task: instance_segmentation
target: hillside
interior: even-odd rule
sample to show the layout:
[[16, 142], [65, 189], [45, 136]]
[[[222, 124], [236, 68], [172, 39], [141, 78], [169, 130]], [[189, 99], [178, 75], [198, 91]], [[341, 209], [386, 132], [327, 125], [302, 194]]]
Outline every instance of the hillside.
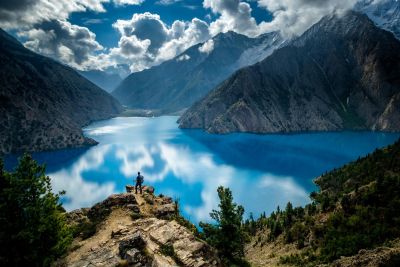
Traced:
[[122, 109], [119, 103], [111, 96], [81, 76], [74, 70], [48, 58], [39, 55], [27, 49], [15, 39], [0, 29], [0, 122], [2, 126], [0, 130], [0, 153], [7, 153], [25, 151], [35, 151], [56, 149], [95, 144], [94, 140], [86, 138], [82, 135], [81, 127], [95, 120], [105, 119], [119, 113]]
[[79, 75], [80, 74], [87, 79], [99, 87], [110, 93], [112, 91], [119, 85], [122, 80], [122, 79], [119, 74], [115, 73], [110, 73], [106, 71], [96, 70], [91, 70], [87, 71], [79, 71]]
[[285, 209], [277, 209], [267, 218], [264, 214], [257, 220], [247, 221], [246, 226], [252, 238], [247, 247], [247, 259], [256, 266], [275, 266], [279, 263], [302, 266], [315, 266], [319, 264], [328, 264], [328, 266], [398, 266], [400, 262], [400, 230], [399, 226], [400, 214], [399, 206], [400, 202], [400, 140], [384, 149], [379, 149], [364, 158], [358, 160], [318, 177], [315, 181], [319, 188], [319, 192], [315, 192], [310, 195], [314, 202], [303, 207], [293, 207], [289, 202]]
[[140, 72], [133, 73], [126, 78], [112, 93], [121, 103], [135, 109], [153, 109], [162, 110], [166, 112], [178, 111], [188, 107], [196, 101], [205, 96], [209, 91], [239, 68], [255, 63], [263, 59], [268, 55], [283, 42], [278, 33], [271, 33], [262, 35], [256, 38], [251, 38], [232, 32], [218, 34], [218, 35], [208, 42], [208, 50], [202, 50], [203, 44], [195, 45], [176, 57], [159, 65]]
[[308, 131], [335, 131], [345, 129], [395, 131], [400, 130], [400, 52], [400, 42], [390, 33], [377, 27], [367, 16], [354, 12], [349, 12], [342, 16], [334, 15], [324, 18], [288, 45], [275, 51], [272, 55], [261, 62], [238, 71], [203, 99], [192, 106], [179, 120], [180, 128], [201, 128], [213, 133], [246, 132], [266, 133]]

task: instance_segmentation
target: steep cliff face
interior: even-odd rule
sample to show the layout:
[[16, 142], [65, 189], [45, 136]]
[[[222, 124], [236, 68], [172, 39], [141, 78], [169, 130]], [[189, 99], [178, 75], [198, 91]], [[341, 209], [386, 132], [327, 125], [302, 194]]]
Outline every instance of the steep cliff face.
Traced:
[[216, 251], [204, 242], [195, 237], [193, 233], [187, 228], [178, 223], [175, 219], [178, 215], [175, 204], [170, 197], [154, 196], [154, 187], [145, 187], [142, 195], [131, 192], [132, 187], [127, 186], [128, 193], [113, 195], [89, 209], [76, 210], [68, 214], [70, 224], [79, 229], [87, 229], [86, 225], [92, 225], [92, 235], [87, 237], [87, 231], [78, 231], [71, 250], [63, 259], [59, 260], [55, 266], [145, 266], [161, 267], [176, 266], [198, 267], [221, 266], [220, 261], [216, 255]]
[[16, 40], [5, 32], [0, 29], [0, 153], [7, 153], [23, 151], [34, 151], [56, 149], [75, 146], [81, 146], [95, 143], [95, 141], [84, 137], [81, 131], [81, 127], [95, 120], [108, 118], [120, 112], [122, 107], [115, 99], [68, 67], [48, 58], [36, 54], [25, 48]]
[[266, 133], [271, 132], [322, 131], [350, 129], [366, 129], [390, 131], [400, 130], [400, 47], [400, 42], [390, 33], [378, 28], [365, 16], [352, 11], [341, 16], [337, 15], [326, 17], [288, 45], [275, 51], [270, 57], [255, 65], [239, 70], [203, 99], [191, 107], [179, 120], [180, 128], [202, 128], [210, 132], [225, 133], [236, 131]]
[[209, 91], [239, 68], [253, 64], [263, 59], [267, 56], [271, 54], [274, 49], [281, 45], [283, 41], [278, 33], [271, 33], [260, 36], [256, 38], [251, 38], [232, 32], [219, 34], [206, 43], [207, 49], [205, 49], [204, 44], [199, 44], [190, 48], [180, 55], [153, 68], [132, 74], [125, 79], [112, 93], [121, 103], [132, 108], [143, 109], [158, 109], [167, 112], [177, 111], [188, 107], [196, 101], [205, 96]]

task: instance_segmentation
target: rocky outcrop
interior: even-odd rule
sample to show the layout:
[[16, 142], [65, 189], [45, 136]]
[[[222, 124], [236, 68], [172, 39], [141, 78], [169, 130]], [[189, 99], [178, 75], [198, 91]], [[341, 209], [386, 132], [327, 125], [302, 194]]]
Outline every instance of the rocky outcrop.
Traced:
[[214, 250], [204, 242], [200, 240], [189, 230], [173, 219], [177, 212], [177, 208], [171, 198], [167, 197], [154, 195], [154, 187], [144, 187], [143, 195], [134, 193], [133, 186], [127, 186], [128, 193], [114, 195], [88, 209], [81, 209], [68, 213], [68, 219], [70, 224], [78, 229], [82, 223], [95, 222], [95, 229], [92, 236], [85, 238], [79, 233], [74, 241], [71, 251], [62, 259], [57, 262], [55, 266], [152, 266], [166, 267], [171, 266], [191, 266], [195, 267], [206, 266], [221, 266], [220, 262]]
[[349, 12], [342, 16], [335, 15], [326, 17], [288, 45], [275, 51], [270, 57], [255, 65], [239, 70], [202, 100], [198, 102], [185, 112], [179, 121], [181, 128], [201, 128], [213, 133], [246, 132], [266, 133], [308, 131], [334, 131], [346, 129], [364, 129], [390, 131], [400, 131], [400, 54], [400, 42], [390, 33], [375, 26], [373, 22], [365, 15], [353, 12]]
[[97, 144], [94, 140], [84, 137], [81, 127], [86, 125], [95, 120], [106, 119], [118, 114], [122, 109], [119, 103], [111, 96], [81, 76], [74, 70], [51, 59], [37, 54], [27, 49], [15, 39], [0, 28], [0, 154], [27, 151], [36, 151], [57, 149]]
[[278, 33], [274, 32], [262, 35], [256, 38], [250, 38], [243, 35], [232, 32], [228, 32], [219, 34], [207, 42], [212, 42], [209, 50], [202, 52], [200, 48], [205, 44], [200, 44], [193, 46], [174, 58], [159, 65], [143, 71], [130, 74], [112, 93], [121, 103], [135, 109], [144, 109], [157, 110], [162, 113], [170, 113], [187, 108], [195, 102], [203, 97], [212, 89], [235, 71], [242, 67], [250, 65], [260, 61], [272, 53], [272, 51], [282, 44], [283, 40]]

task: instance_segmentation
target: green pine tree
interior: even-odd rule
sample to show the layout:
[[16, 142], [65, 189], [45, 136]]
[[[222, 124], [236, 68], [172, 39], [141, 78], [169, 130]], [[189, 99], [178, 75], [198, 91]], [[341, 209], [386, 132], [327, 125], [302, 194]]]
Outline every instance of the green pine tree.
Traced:
[[200, 223], [200, 227], [202, 227], [205, 238], [207, 242], [218, 250], [219, 254], [228, 266], [248, 266], [248, 263], [243, 259], [244, 255], [244, 247], [246, 240], [246, 235], [243, 226], [243, 220], [244, 208], [241, 206], [234, 203], [232, 193], [229, 188], [225, 188], [221, 186], [217, 190], [220, 201], [219, 210], [213, 210], [210, 214], [211, 218], [217, 222], [214, 224]]
[[52, 193], [50, 178], [45, 175], [45, 166], [38, 165], [29, 155], [25, 154], [20, 160], [18, 166], [14, 172], [6, 172], [2, 162], [0, 165], [0, 266], [50, 266], [53, 261], [65, 252], [72, 239], [72, 235], [66, 223], [65, 213], [59, 201], [60, 194], [56, 194]]

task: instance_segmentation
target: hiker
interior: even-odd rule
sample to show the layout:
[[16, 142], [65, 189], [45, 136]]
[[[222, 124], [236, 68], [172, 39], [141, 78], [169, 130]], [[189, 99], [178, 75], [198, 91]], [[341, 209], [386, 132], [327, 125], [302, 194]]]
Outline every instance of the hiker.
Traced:
[[136, 178], [135, 192], [137, 195], [137, 189], [139, 185], [140, 193], [141, 195], [142, 193], [142, 186], [144, 179], [144, 178], [139, 171], [138, 174]]

